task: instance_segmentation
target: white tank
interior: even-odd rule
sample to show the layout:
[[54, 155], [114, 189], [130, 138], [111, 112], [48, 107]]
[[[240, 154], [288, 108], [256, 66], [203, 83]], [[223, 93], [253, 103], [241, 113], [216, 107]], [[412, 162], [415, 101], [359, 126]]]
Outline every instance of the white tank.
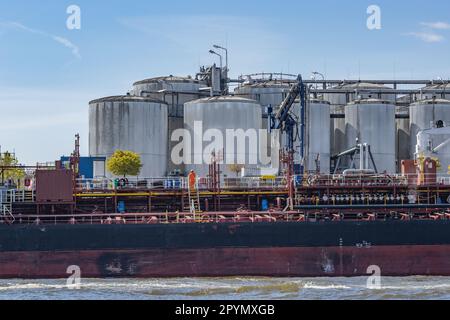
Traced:
[[[450, 99], [450, 93], [429, 93], [423, 92], [425, 93], [419, 94], [416, 96], [416, 100], [430, 100], [434, 98], [437, 99]], [[450, 92], [450, 83], [446, 82], [443, 82], [439, 83], [435, 83], [427, 86], [421, 89], [428, 90], [426, 89], [435, 90], [445, 90]]]
[[[359, 82], [357, 83], [344, 83], [330, 89], [338, 90], [341, 89], [346, 91], [349, 90], [356, 93], [336, 93], [324, 94], [323, 100], [330, 102], [331, 110], [331, 114], [338, 114], [342, 115], [345, 114], [345, 106], [349, 103], [356, 100], [371, 99], [376, 99], [395, 102], [396, 94], [380, 94], [367, 92], [367, 90], [389, 90], [390, 88], [383, 85], [370, 83]], [[330, 129], [331, 137], [331, 153], [334, 155], [339, 153], [345, 151], [347, 144], [345, 134], [345, 119], [341, 118], [331, 119], [331, 125]]]
[[[331, 150], [329, 129], [330, 131], [330, 106], [329, 102], [317, 99], [312, 99], [308, 101], [305, 113], [305, 159], [304, 163], [306, 172], [315, 172], [318, 164], [320, 164], [320, 173], [325, 174], [330, 174], [330, 150]], [[295, 132], [296, 134], [294, 145], [295, 151], [294, 163], [300, 163], [300, 150], [301, 146], [300, 141], [300, 132]], [[293, 112], [300, 122], [300, 107], [299, 100], [296, 100]], [[321, 161], [317, 164], [316, 160]]]
[[416, 155], [419, 156], [429, 157], [434, 159], [438, 159], [440, 164], [438, 168], [437, 172], [440, 177], [448, 177], [450, 170], [450, 126], [446, 126], [446, 127], [427, 129], [419, 131], [417, 138]]
[[[165, 76], [167, 77], [157, 77], [139, 81], [133, 84], [132, 95], [148, 97], [164, 101], [168, 104], [168, 113], [169, 117], [168, 126], [168, 138], [169, 152], [175, 145], [171, 140], [172, 133], [176, 130], [183, 128], [183, 114], [184, 103], [198, 99], [201, 97], [199, 89], [206, 87], [206, 83], [187, 77]], [[173, 172], [175, 170], [185, 171], [183, 166], [176, 166], [170, 159], [167, 159], [168, 165], [168, 173]]]
[[417, 138], [419, 131], [432, 128], [439, 121], [444, 122], [444, 126], [450, 126], [450, 100], [440, 99], [430, 99], [421, 101], [411, 104], [410, 109], [410, 155], [413, 160], [416, 148]]
[[325, 174], [330, 174], [330, 153], [331, 149], [330, 138], [330, 112], [330, 103], [326, 101], [316, 100], [311, 100], [307, 105], [305, 116], [306, 125], [305, 128], [305, 167], [306, 171], [316, 171], [317, 166], [316, 161], [318, 158], [320, 162], [320, 173]]
[[289, 93], [290, 87], [289, 83], [284, 82], [280, 81], [268, 81], [264, 82], [257, 83], [251, 84], [245, 84], [241, 86], [236, 88], [234, 92], [236, 96], [238, 96], [258, 101], [264, 109], [270, 105], [274, 108], [280, 105], [287, 95]]
[[[396, 173], [395, 130], [396, 126], [395, 121], [395, 106], [390, 102], [377, 99], [368, 99], [364, 100], [357, 100], [347, 105], [345, 109], [346, 137], [347, 149], [356, 146], [356, 138], [361, 143], [369, 143], [375, 163], [379, 172]], [[374, 169], [371, 165], [370, 169]]]
[[[267, 108], [271, 105], [275, 114], [277, 110], [277, 107], [281, 104], [288, 94], [292, 86], [288, 82], [280, 80], [266, 80], [268, 81], [253, 83], [247, 83], [238, 87], [234, 91], [235, 95], [244, 98], [255, 100], [262, 106], [262, 129], [268, 129]], [[277, 137], [273, 137], [272, 142], [268, 142], [267, 147], [268, 150], [272, 150], [272, 167], [279, 168], [279, 149], [278, 147], [281, 143], [282, 137], [279, 133]]]
[[[89, 105], [89, 156], [103, 156], [108, 158], [117, 150], [128, 150], [140, 154], [143, 165], [139, 176], [145, 178], [166, 176], [167, 167], [167, 155], [168, 147], [167, 143], [168, 121], [168, 105], [161, 101], [149, 98], [129, 96], [113, 96], [91, 101]], [[110, 172], [106, 174], [111, 178]]]
[[[257, 102], [253, 100], [228, 96], [206, 98], [186, 103], [184, 110], [185, 129], [189, 130], [193, 139], [197, 138], [202, 142], [202, 137], [208, 129], [215, 129], [224, 136], [223, 147], [221, 154], [225, 163], [221, 167], [222, 173], [230, 177], [236, 177], [237, 174], [231, 170], [230, 165], [233, 161], [226, 161], [233, 153], [237, 156], [245, 157], [245, 162], [243, 165], [247, 168], [255, 168], [258, 164], [259, 154], [260, 148], [259, 143], [250, 145], [249, 140], [241, 133], [238, 138], [245, 140], [245, 148], [238, 150], [236, 142], [233, 149], [227, 148], [226, 129], [236, 130], [240, 129], [246, 132], [250, 129], [258, 135], [261, 128], [261, 105]], [[204, 142], [199, 146], [195, 147], [192, 142], [185, 138], [184, 151], [191, 150], [188, 158], [192, 164], [186, 164], [187, 171], [194, 170], [200, 176], [207, 176], [209, 168], [206, 161], [202, 161], [203, 152], [208, 161], [210, 152], [204, 152], [212, 141], [208, 142]], [[194, 130], [195, 122], [200, 122], [203, 126], [196, 136]], [[257, 161], [255, 165], [251, 160], [256, 157]]]

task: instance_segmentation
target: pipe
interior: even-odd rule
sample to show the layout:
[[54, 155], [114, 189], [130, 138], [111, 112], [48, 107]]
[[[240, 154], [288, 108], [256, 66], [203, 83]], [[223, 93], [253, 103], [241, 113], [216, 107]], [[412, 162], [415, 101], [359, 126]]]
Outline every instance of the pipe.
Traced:
[[365, 165], [364, 169], [369, 169], [370, 165], [369, 167], [369, 146], [366, 142], [364, 145], [366, 150], [365, 155]]

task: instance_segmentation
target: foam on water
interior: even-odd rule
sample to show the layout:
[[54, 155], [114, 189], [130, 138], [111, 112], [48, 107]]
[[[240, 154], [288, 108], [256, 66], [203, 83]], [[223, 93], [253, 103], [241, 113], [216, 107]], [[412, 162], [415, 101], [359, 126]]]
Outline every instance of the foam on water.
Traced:
[[239, 278], [187, 278], [165, 279], [82, 279], [81, 286], [79, 290], [72, 290], [67, 287], [65, 279], [55, 280], [0, 280], [0, 299], [113, 299], [147, 299], [151, 300], [184, 299], [217, 299], [222, 300], [234, 299], [239, 300], [262, 299], [450, 299], [450, 277], [430, 277], [382, 278], [382, 287], [378, 289], [370, 289], [366, 287], [367, 277], [355, 278]]

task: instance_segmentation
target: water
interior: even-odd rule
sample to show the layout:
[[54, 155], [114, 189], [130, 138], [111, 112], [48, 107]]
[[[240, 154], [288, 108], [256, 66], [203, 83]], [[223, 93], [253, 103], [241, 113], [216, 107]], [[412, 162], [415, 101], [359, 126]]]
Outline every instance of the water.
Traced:
[[65, 279], [57, 280], [0, 280], [0, 299], [8, 299], [45, 300], [49, 299], [80, 300], [100, 299], [109, 300], [123, 299], [128, 300], [186, 300], [209, 299], [220, 300], [281, 299], [294, 300], [309, 299], [317, 300], [324, 299], [443, 299], [450, 300], [450, 277], [428, 277], [382, 278], [381, 289], [367, 289], [367, 277], [358, 278], [292, 278], [288, 279], [276, 278], [209, 278], [205, 279], [189, 278], [165, 279], [83, 279], [80, 289], [71, 290], [67, 288]]

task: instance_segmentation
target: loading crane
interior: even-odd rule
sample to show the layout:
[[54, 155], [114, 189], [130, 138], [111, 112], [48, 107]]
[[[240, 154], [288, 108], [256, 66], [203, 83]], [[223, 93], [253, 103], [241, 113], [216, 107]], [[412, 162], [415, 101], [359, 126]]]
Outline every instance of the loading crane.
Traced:
[[[294, 186], [294, 155], [295, 153], [294, 144], [296, 137], [295, 131], [299, 128], [300, 136], [300, 157], [303, 161], [305, 153], [304, 140], [305, 113], [307, 100], [307, 88], [303, 81], [302, 76], [298, 75], [297, 80], [284, 100], [279, 106], [276, 114], [274, 114], [271, 105], [268, 110], [270, 122], [270, 130], [278, 130], [282, 133], [286, 134], [285, 146], [280, 151], [280, 161], [284, 167], [289, 193], [288, 205], [286, 209], [293, 208]], [[295, 119], [290, 112], [298, 96], [300, 99], [300, 119]], [[304, 174], [304, 166], [303, 163], [300, 167], [300, 175]]]

